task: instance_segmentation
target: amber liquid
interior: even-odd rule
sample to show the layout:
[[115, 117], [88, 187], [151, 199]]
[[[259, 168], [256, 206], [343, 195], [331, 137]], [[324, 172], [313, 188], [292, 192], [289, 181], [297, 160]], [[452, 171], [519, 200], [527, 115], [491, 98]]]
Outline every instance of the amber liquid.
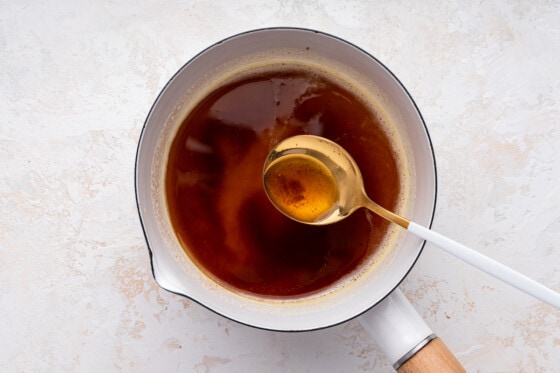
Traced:
[[266, 196], [262, 181], [263, 166], [270, 150], [281, 140], [294, 135], [309, 134], [326, 137], [344, 147], [355, 160], [363, 174], [366, 191], [371, 198], [388, 209], [394, 209], [399, 198], [400, 184], [397, 156], [376, 114], [351, 92], [325, 76], [294, 68], [290, 70], [264, 72], [257, 76], [248, 77], [219, 87], [201, 101], [182, 122], [170, 147], [165, 182], [167, 205], [172, 226], [186, 253], [202, 270], [221, 284], [246, 292], [269, 296], [295, 296], [321, 290], [351, 273], [378, 249], [388, 230], [388, 223], [364, 209], [359, 210], [343, 221], [327, 226], [311, 226], [293, 221], [277, 210]]
[[327, 167], [315, 158], [305, 155], [292, 155], [282, 156], [265, 169], [263, 180], [263, 184], [268, 196], [277, 208], [288, 216], [302, 222], [311, 223], [316, 222], [337, 207], [339, 192], [337, 184], [333, 174]]

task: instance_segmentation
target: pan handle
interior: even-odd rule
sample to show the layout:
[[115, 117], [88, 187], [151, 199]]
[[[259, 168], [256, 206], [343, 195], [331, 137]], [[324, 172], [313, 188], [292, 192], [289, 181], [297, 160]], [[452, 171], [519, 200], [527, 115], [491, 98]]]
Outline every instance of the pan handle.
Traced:
[[400, 373], [427, 372], [466, 372], [452, 353], [434, 333], [416, 311], [401, 291], [397, 288], [380, 303], [357, 319], [370, 335], [374, 342], [389, 360], [395, 369]]

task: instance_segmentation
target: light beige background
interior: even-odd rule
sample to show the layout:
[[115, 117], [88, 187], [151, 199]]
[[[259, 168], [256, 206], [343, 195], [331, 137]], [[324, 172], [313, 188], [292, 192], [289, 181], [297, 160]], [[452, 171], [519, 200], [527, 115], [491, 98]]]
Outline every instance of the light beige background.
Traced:
[[[269, 372], [388, 372], [393, 371], [359, 325], [353, 321], [325, 330], [301, 334], [284, 334], [257, 330], [231, 322], [190, 301], [159, 289], [152, 279], [148, 254], [136, 212], [133, 177], [136, 144], [145, 118], [160, 89], [177, 69], [206, 46], [238, 32], [267, 26], [297, 26], [315, 28], [345, 38], [375, 55], [399, 77], [416, 101], [431, 132], [438, 162], [439, 196], [434, 228], [560, 291], [560, 3], [556, 1], [430, 1], [416, 2], [400, 1], [112, 1], [1, 1], [0, 8], [0, 371]], [[436, 333], [442, 337], [470, 372], [553, 372], [560, 366], [560, 312], [525, 295], [429, 246], [401, 287]]]

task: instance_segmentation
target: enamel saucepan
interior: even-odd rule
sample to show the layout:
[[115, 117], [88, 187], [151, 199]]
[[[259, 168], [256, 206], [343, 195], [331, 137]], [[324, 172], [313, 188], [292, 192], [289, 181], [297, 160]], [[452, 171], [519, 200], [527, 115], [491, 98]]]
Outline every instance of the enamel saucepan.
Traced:
[[280, 331], [306, 331], [329, 327], [357, 317], [396, 369], [402, 372], [420, 369], [443, 371], [447, 366], [450, 371], [461, 371], [461, 367], [449, 351], [422, 320], [398, 288], [415, 263], [422, 251], [424, 241], [405, 232], [396, 235], [391, 246], [350, 284], [307, 296], [285, 299], [250, 296], [222, 286], [203, 273], [188, 257], [175, 236], [166, 209], [164, 179], [167, 152], [177, 126], [199, 99], [225, 75], [230, 75], [262, 59], [282, 59], [326, 66], [357, 81], [379, 102], [395, 129], [402, 144], [410, 181], [404, 214], [424, 226], [431, 226], [436, 200], [436, 166], [429, 134], [419, 111], [410, 95], [400, 82], [382, 63], [362, 49], [342, 39], [313, 30], [289, 28], [273, 28], [252, 31], [236, 35], [212, 45], [185, 64], [169, 81], [156, 99], [145, 122], [138, 146], [135, 177], [137, 204], [151, 258], [154, 278], [161, 287], [171, 292], [185, 296], [215, 312], [235, 321], [258, 328]]

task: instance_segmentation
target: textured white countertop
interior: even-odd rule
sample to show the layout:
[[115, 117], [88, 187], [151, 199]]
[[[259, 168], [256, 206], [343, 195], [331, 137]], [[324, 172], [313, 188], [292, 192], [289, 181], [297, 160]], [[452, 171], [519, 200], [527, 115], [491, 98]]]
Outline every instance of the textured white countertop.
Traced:
[[[431, 133], [438, 164], [439, 188], [434, 228], [560, 291], [560, 2], [552, 1], [439, 2], [371, 1], [90, 1], [1, 1], [0, 7], [0, 371], [269, 372], [391, 372], [391, 367], [356, 321], [314, 332], [296, 334], [261, 331], [229, 321], [186, 299], [158, 288], [153, 279], [134, 199], [133, 171], [136, 147], [144, 119], [161, 88], [176, 70], [206, 46], [238, 32], [268, 26], [298, 26], [318, 29], [345, 38], [375, 55], [399, 77], [416, 101]], [[469, 372], [551, 372], [560, 370], [560, 311], [528, 297], [429, 245], [401, 288], [436, 333], [441, 336]]]

